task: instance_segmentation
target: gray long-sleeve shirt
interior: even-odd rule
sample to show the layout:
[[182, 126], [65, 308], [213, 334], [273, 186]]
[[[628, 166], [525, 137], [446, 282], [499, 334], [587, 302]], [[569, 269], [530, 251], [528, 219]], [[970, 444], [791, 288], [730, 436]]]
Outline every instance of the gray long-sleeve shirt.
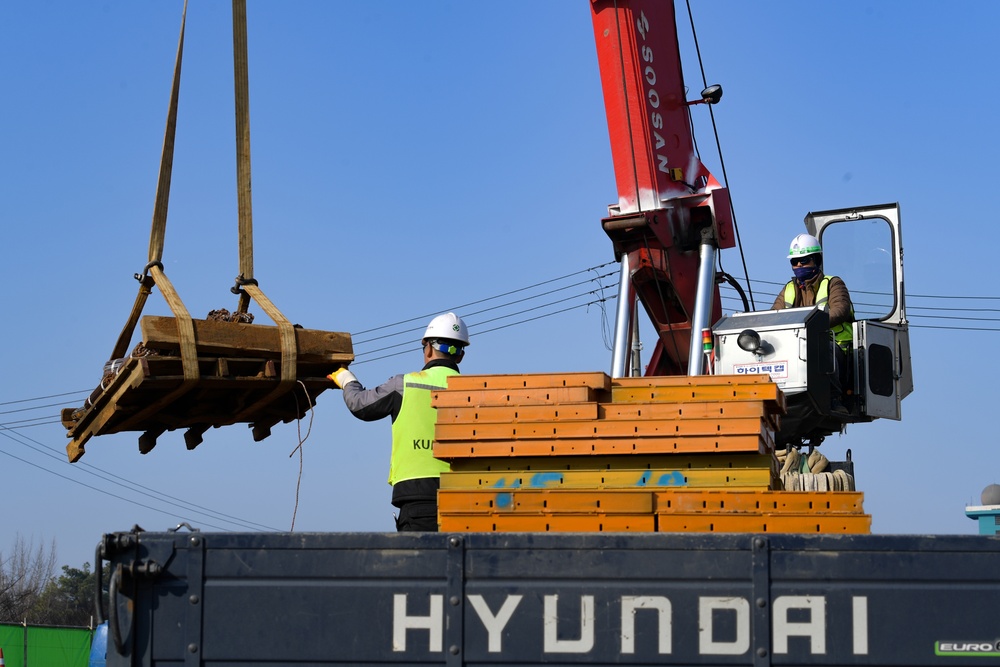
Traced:
[[[392, 376], [389, 380], [374, 388], [366, 390], [360, 382], [349, 382], [343, 389], [343, 395], [346, 406], [354, 416], [365, 421], [375, 421], [389, 416], [394, 423], [402, 405], [404, 385], [404, 374]], [[458, 366], [453, 361], [446, 359], [433, 359], [426, 364], [422, 370], [437, 366], [447, 366], [458, 372]]]

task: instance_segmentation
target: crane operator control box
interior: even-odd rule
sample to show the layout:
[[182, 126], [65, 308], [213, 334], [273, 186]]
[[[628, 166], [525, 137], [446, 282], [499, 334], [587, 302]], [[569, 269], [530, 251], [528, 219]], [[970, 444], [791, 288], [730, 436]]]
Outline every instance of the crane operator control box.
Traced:
[[738, 313], [723, 316], [712, 329], [715, 340], [713, 373], [719, 375], [745, 375], [768, 374], [788, 397], [807, 392], [818, 405], [829, 405], [830, 377], [835, 368], [833, 339], [829, 327], [829, 315], [824, 311], [814, 306], [778, 310]]

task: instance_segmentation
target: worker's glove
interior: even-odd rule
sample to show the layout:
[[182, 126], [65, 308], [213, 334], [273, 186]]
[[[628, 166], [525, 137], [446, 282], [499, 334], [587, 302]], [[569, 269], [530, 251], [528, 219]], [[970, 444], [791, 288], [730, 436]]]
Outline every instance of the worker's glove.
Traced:
[[359, 382], [354, 374], [346, 368], [341, 368], [336, 371], [328, 375], [327, 378], [333, 381], [337, 386], [339, 388], [343, 389], [349, 382]]

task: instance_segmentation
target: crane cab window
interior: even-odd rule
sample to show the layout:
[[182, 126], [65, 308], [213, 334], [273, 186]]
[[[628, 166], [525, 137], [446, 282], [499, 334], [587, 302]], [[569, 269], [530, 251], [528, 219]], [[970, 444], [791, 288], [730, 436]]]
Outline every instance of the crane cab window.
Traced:
[[824, 251], [824, 274], [842, 277], [852, 297], [856, 320], [883, 320], [893, 312], [896, 303], [895, 286], [895, 251], [892, 229], [886, 220], [877, 217], [864, 220], [856, 220], [833, 223], [823, 230], [822, 244]]

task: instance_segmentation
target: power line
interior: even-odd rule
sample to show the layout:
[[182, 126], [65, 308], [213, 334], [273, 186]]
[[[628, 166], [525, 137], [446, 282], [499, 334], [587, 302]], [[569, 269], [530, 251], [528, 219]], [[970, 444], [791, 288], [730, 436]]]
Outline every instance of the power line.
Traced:
[[[606, 301], [616, 299], [618, 295], [612, 295], [581, 304], [579, 304], [548, 313], [546, 313], [530, 318], [480, 331], [477, 331], [477, 335], [481, 335], [535, 321], [581, 308], [601, 304]], [[354, 363], [362, 363], [389, 358], [412, 352], [412, 349], [407, 349], [358, 362]], [[381, 349], [387, 349], [413, 343], [407, 342]], [[528, 309], [520, 312], [522, 313], [537, 309]], [[497, 318], [489, 321], [496, 321], [503, 318]]]
[[[141, 493], [147, 496], [153, 495], [158, 496], [160, 501], [188, 511], [192, 511], [218, 520], [222, 520], [237, 524], [244, 528], [261, 528], [274, 531], [278, 529], [230, 515], [212, 510], [206, 507], [189, 502], [111, 474], [87, 463], [80, 462], [72, 465], [74, 470], [79, 470], [90, 475], [124, 488]], [[61, 453], [57, 453], [55, 449], [22, 434], [18, 433], [16, 437], [5, 432], [4, 425], [0, 425], [0, 435], [5, 437], [42, 455], [55, 460], [61, 464], [70, 465], [66, 462]], [[89, 488], [95, 488], [85, 484]]]
[[[1000, 296], [978, 295], [953, 295], [907, 294], [907, 311], [980, 312], [1000, 312], [1000, 308], [944, 308], [937, 306], [922, 306], [912, 303], [916, 299], [979, 301], [993, 302], [1000, 301]], [[604, 268], [617, 262], [607, 262], [601, 264], [488, 297], [449, 308], [449, 310], [458, 311], [470, 306], [488, 302]], [[617, 271], [609, 272], [537, 295], [504, 303], [476, 313], [499, 309], [521, 302], [604, 278], [616, 275]], [[92, 390], [78, 390], [23, 399], [0, 402], [0, 406], [34, 402], [66, 396], [89, 394]], [[371, 328], [352, 334], [353, 339], [365, 334], [423, 320], [437, 313], [430, 313]], [[421, 328], [417, 327], [365, 340], [354, 340], [354, 344], [362, 344], [417, 331]], [[851, 290], [852, 295], [861, 294], [892, 298], [894, 294], [887, 292], [873, 292], [861, 290]], [[733, 301], [741, 303], [740, 299], [727, 293], [733, 289], [723, 284], [723, 301]], [[756, 284], [780, 287], [787, 283], [756, 279], [749, 282]], [[882, 304], [858, 303], [858, 305], [869, 307], [882, 307]], [[368, 352], [369, 354], [390, 348], [381, 348]], [[25, 410], [37, 409], [44, 406], [36, 406]], [[5, 411], [0, 414], [7, 414], [15, 411]], [[538, 318], [523, 321], [526, 323]]]
[[[599, 283], [600, 279], [615, 275], [615, 271], [598, 276], [526, 297], [475, 311], [463, 313], [463, 319], [469, 319], [477, 315], [507, 308], [520, 303], [533, 300], [595, 281]], [[357, 346], [411, 332], [421, 331], [422, 327], [416, 327], [364, 340], [354, 342]], [[480, 300], [474, 303], [484, 303], [499, 298], [499, 296]], [[465, 306], [457, 306], [447, 309], [451, 311], [462, 311]], [[389, 325], [377, 328], [382, 329], [395, 325]], [[525, 288], [515, 292], [524, 292]], [[418, 318], [414, 318], [405, 322], [413, 321]], [[545, 285], [554, 281], [546, 281]], [[356, 334], [351, 334], [353, 339]], [[506, 294], [513, 294], [513, 291]], [[550, 302], [559, 303], [560, 301]]]
[[[546, 302], [542, 304], [489, 319], [473, 322], [470, 318], [470, 327], [474, 328], [477, 336], [498, 329], [492, 329], [484, 331], [475, 328], [483, 325], [552, 306], [583, 297], [591, 297], [601, 289], [586, 292], [567, 297]], [[359, 357], [403, 346], [412, 346], [415, 342], [407, 339], [406, 341], [367, 351], [356, 355]], [[469, 318], [491, 311], [531, 299], [525, 299], [495, 308], [487, 309], [469, 314]], [[597, 303], [597, 301], [592, 301], [576, 306], [581, 307]], [[570, 309], [564, 309], [556, 312], [565, 312]], [[523, 320], [524, 323], [533, 320]]]
[[[114, 498], [160, 513], [176, 517], [177, 515], [155, 507], [123, 497], [105, 490], [82, 482], [17, 456], [5, 450], [0, 449], [0, 453], [38, 469], [73, 483], [105, 495]], [[200, 522], [207, 526], [225, 531], [227, 529], [204, 522]], [[189, 517], [179, 516], [187, 521], [197, 521]]]
[[64, 396], [77, 395], [84, 395], [88, 394], [93, 390], [79, 390], [77, 391], [60, 393], [58, 394], [54, 394], [38, 397], [4, 402], [0, 402], [0, 406], [10, 405], [27, 402], [31, 402]]
[[[607, 262], [597, 266], [573, 272], [559, 277], [546, 280], [527, 286], [482, 299], [477, 300], [449, 308], [449, 310], [453, 311], [461, 310], [474, 305], [497, 299], [548, 284], [610, 265], [617, 262]], [[434, 313], [426, 314], [413, 317], [393, 323], [379, 326], [352, 334], [352, 336], [359, 336], [368, 333], [398, 326], [416, 321], [422, 321], [439, 313]]]
[[[493, 312], [497, 315], [474, 323], [477, 337], [593, 306], [604, 309], [606, 302], [616, 299], [618, 294], [605, 295], [607, 288], [601, 281], [615, 275], [617, 271], [602, 273], [598, 271], [614, 262], [610, 262], [449, 308], [455, 311], [500, 300], [507, 300], [465, 314], [471, 318]], [[911, 303], [908, 308], [912, 316], [911, 327], [957, 331], [1000, 331], [999, 327], [951, 326], [921, 322], [936, 320], [946, 320], [966, 322], [1000, 322], [1000, 318], [955, 315], [950, 313], [997, 313], [1000, 309], [971, 307], [953, 308], [912, 305], [913, 300], [925, 299], [997, 302], [1000, 297], [928, 295], [907, 295]], [[77, 463], [74, 467], [105, 481], [160, 502], [221, 521], [253, 528], [276, 529], [212, 510], [114, 476], [87, 464]], [[59, 423], [59, 415], [49, 415], [0, 423], [0, 434], [51, 458], [64, 462], [61, 455], [56, 457], [15, 438], [11, 434], [22, 429]], [[402, 342], [386, 345], [359, 353], [356, 363], [365, 363], [410, 353], [415, 342], [408, 339]], [[170, 512], [133, 501], [71, 478], [6, 452], [2, 452], [18, 460], [102, 493], [166, 514]], [[2, 402], [0, 406], [31, 404], [60, 397], [90, 394], [86, 389]], [[425, 319], [431, 315], [421, 315], [358, 332], [355, 336], [387, 330]], [[413, 327], [356, 342], [362, 344], [389, 340], [395, 337], [406, 336], [419, 329]], [[61, 403], [45, 403], [1, 411], [0, 414], [27, 413], [55, 406]], [[533, 294], [525, 293], [592, 272], [598, 275]], [[731, 288], [723, 285], [722, 296], [724, 303], [736, 303], [742, 309], [742, 300], [732, 295]], [[593, 282], [599, 287], [567, 296], [560, 296], [564, 291]], [[890, 307], [884, 304], [865, 301], [857, 304], [859, 312]], [[856, 290], [852, 294], [892, 299], [893, 294]], [[32, 442], [45, 449], [52, 449], [18, 432], [19, 437]], [[786, 283], [757, 280], [756, 284], [780, 286]], [[538, 299], [543, 302], [524, 308], [517, 307]], [[404, 348], [387, 354], [378, 353]], [[566, 305], [576, 300], [583, 302]]]

